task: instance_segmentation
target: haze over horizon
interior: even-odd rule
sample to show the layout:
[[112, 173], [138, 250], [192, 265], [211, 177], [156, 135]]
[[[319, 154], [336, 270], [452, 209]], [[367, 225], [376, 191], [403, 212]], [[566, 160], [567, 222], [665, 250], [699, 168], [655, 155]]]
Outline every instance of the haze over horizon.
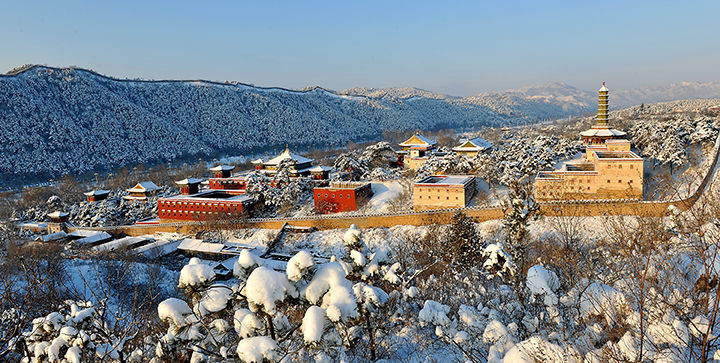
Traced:
[[720, 38], [707, 36], [720, 33], [720, 26], [714, 18], [720, 8], [719, 2], [701, 1], [691, 3], [606, 1], [601, 10], [593, 3], [537, 3], [533, 2], [440, 4], [428, 2], [389, 2], [338, 3], [326, 1], [310, 3], [217, 4], [202, 6], [187, 2], [125, 2], [121, 4], [40, 1], [5, 3], [0, 14], [0, 73], [26, 63], [63, 67], [73, 65], [121, 78], [231, 80], [263, 86], [277, 86], [297, 89], [317, 85], [337, 90], [355, 87], [381, 88], [394, 87], [416, 87], [439, 93], [462, 96], [552, 82], [562, 83], [593, 91], [604, 80], [614, 89], [650, 87], [685, 81], [720, 81], [720, 69], [715, 65], [720, 56]]

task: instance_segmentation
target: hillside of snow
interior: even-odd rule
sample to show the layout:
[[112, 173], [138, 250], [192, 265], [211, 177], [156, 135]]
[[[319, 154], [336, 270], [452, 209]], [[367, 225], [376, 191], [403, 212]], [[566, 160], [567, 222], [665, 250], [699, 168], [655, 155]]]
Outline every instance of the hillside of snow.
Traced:
[[[383, 89], [367, 88], [353, 88], [339, 92], [343, 94], [353, 94], [386, 99], [409, 100], [423, 98], [450, 100], [454, 103], [486, 106], [501, 114], [510, 115], [520, 115], [541, 118], [548, 118], [563, 114], [576, 115], [595, 112], [597, 105], [597, 90], [584, 90], [562, 83], [552, 82], [546, 84], [529, 86], [495, 92], [486, 92], [467, 97], [456, 97], [416, 88], [387, 88]], [[681, 100], [707, 99], [720, 97], [720, 82], [679, 82], [656, 87], [627, 89], [611, 88], [610, 95], [611, 109], [616, 110], [638, 105]]]
[[317, 87], [296, 91], [277, 88], [263, 88], [228, 82], [119, 80], [81, 69], [62, 69], [40, 66], [29, 66], [0, 76], [0, 175], [0, 180], [57, 177], [64, 174], [106, 170], [132, 164], [166, 162], [192, 156], [213, 156], [227, 152], [235, 154], [289, 146], [317, 146], [342, 145], [347, 142], [377, 138], [385, 129], [404, 130], [450, 128], [472, 128], [510, 124], [529, 119], [564, 116], [556, 110], [532, 113], [506, 112], [507, 104], [482, 104], [453, 99], [423, 97], [411, 100], [376, 98], [359, 95], [342, 95]]
[[[595, 93], [556, 83], [467, 97], [454, 97], [414, 88], [369, 89], [359, 88], [336, 92], [319, 87], [296, 90], [257, 87], [236, 82], [120, 80], [83, 69], [24, 66], [0, 76], [0, 184], [57, 178], [67, 173], [75, 175], [110, 170], [129, 165], [163, 163], [201, 157], [209, 158], [275, 150], [285, 146], [309, 148], [345, 145], [349, 141], [365, 141], [379, 138], [384, 130], [478, 129], [483, 126], [501, 126], [594, 112]], [[611, 103], [614, 110], [629, 104], [687, 97], [720, 96], [720, 83], [684, 83], [647, 90], [612, 90]]]

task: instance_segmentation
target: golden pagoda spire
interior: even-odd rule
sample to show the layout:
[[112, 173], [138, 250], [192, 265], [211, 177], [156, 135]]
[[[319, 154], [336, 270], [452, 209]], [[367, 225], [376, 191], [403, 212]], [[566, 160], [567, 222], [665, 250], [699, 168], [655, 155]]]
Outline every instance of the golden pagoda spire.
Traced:
[[608, 128], [608, 97], [609, 89], [605, 86], [605, 82], [603, 82], [602, 86], [599, 90], [598, 110], [596, 127], [603, 128]]

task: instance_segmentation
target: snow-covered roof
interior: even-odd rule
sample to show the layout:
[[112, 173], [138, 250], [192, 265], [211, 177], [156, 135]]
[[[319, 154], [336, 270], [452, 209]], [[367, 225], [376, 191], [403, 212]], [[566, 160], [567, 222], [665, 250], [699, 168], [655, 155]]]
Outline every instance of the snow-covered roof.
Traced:
[[454, 151], [482, 151], [492, 147], [492, 143], [486, 140], [481, 137], [477, 137], [463, 142], [458, 146], [451, 149]]
[[180, 239], [175, 239], [170, 238], [166, 239], [158, 239], [151, 243], [133, 249], [132, 252], [135, 254], [141, 254], [148, 258], [161, 257], [167, 255], [176, 251], [182, 240]]
[[402, 147], [423, 146], [431, 146], [436, 144], [436, 142], [419, 134], [415, 134], [407, 140], [402, 143], [398, 145]]
[[67, 236], [66, 232], [62, 231], [58, 231], [60, 232], [53, 233], [39, 237], [39, 239], [43, 241], [44, 242], [50, 242], [62, 239], [67, 237]]
[[185, 178], [185, 179], [177, 181], [174, 182], [179, 185], [198, 184], [202, 182], [202, 180], [201, 179], [193, 178]]
[[475, 176], [467, 175], [435, 175], [429, 176], [415, 183], [416, 184], [432, 184], [436, 185], [440, 184], [445, 185], [464, 185], [472, 180]]
[[159, 187], [151, 181], [144, 181], [137, 184], [132, 188], [131, 189], [127, 189], [126, 191], [131, 192], [150, 192], [155, 191], [160, 189], [160, 187]]
[[103, 233], [100, 231], [89, 230], [81, 229], [77, 229], [68, 234], [68, 236], [73, 237], [81, 238], [86, 237], [100, 233]]
[[632, 160], [636, 161], [639, 160], [643, 160], [638, 155], [631, 151], [594, 151], [595, 155], [600, 159], [617, 159]]
[[143, 242], [150, 241], [147, 237], [126, 237], [115, 240], [96, 246], [91, 249], [94, 251], [113, 251], [123, 247], [132, 245]]
[[[277, 174], [277, 170], [268, 169], [264, 169], [259, 171], [261, 173], [265, 175], [271, 176]], [[296, 169], [291, 171], [291, 174], [301, 174], [306, 172], [310, 172], [310, 168], [305, 168], [301, 169]]]
[[177, 195], [161, 198], [160, 201], [173, 202], [178, 201], [189, 202], [193, 202], [197, 201], [202, 202], [213, 201], [217, 202], [222, 201], [242, 202], [243, 203], [250, 201], [252, 198], [245, 194], [233, 195], [228, 196], [223, 190], [211, 190], [207, 191], [202, 191], [196, 194], [188, 195]]
[[291, 152], [287, 147], [282, 153], [275, 157], [264, 163], [266, 165], [277, 165], [284, 160], [289, 159], [293, 160], [299, 164], [312, 162], [313, 160]]
[[[113, 237], [108, 233], [103, 231], [92, 231], [96, 233], [85, 236], [75, 241], [75, 243], [80, 244], [91, 244], [100, 242], [108, 240]], [[75, 232], [71, 233], [72, 236]]]
[[67, 212], [55, 211], [56, 212], [49, 213], [47, 216], [50, 218], [60, 218], [65, 217], [69, 215]]
[[331, 190], [342, 189], [351, 190], [360, 188], [365, 186], [371, 184], [370, 182], [357, 182], [337, 181], [331, 181], [329, 186], [323, 187], [317, 187], [314, 189], [322, 189]]
[[98, 190], [94, 189], [90, 191], [84, 193], [84, 195], [89, 196], [106, 195], [110, 193], [110, 190], [96, 189]]
[[230, 171], [235, 169], [235, 166], [231, 165], [219, 165], [208, 169], [211, 171]]
[[311, 172], [319, 172], [330, 171], [334, 168], [331, 167], [322, 165], [318, 165], [308, 169]]
[[603, 82], [602, 86], [599, 90], [599, 92], [609, 92], [609, 89], [605, 86], [605, 82]]
[[177, 249], [182, 250], [194, 252], [209, 253], [219, 253], [223, 250], [224, 245], [220, 243], [215, 243], [203, 242], [203, 240], [190, 238], [186, 238], [178, 245]]
[[581, 132], [581, 136], [588, 137], [604, 137], [621, 136], [625, 136], [627, 132], [620, 131], [615, 129], [603, 128], [592, 128], [585, 131]]
[[257, 158], [259, 159], [252, 160], [251, 163], [254, 164], [262, 164], [265, 162], [261, 159], [263, 158]]

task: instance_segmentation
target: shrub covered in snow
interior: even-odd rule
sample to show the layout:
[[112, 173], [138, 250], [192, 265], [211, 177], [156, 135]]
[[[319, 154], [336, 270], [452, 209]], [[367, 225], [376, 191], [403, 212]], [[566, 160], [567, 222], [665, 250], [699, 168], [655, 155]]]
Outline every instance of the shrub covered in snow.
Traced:
[[[371, 280], [383, 281], [387, 284], [399, 284], [400, 264], [387, 267], [386, 254], [367, 252], [358, 229], [352, 227], [347, 234], [356, 257], [354, 261], [336, 260], [318, 265], [311, 254], [302, 250], [289, 259], [286, 273], [263, 266], [258, 257], [248, 250], [242, 252], [235, 263], [234, 272], [240, 284], [232, 286], [214, 283], [214, 274], [209, 266], [194, 258], [180, 272], [180, 285], [187, 294], [188, 300], [173, 298], [163, 301], [158, 308], [159, 317], [168, 327], [167, 334], [159, 341], [155, 356], [169, 358], [185, 354], [192, 355], [196, 359], [209, 359], [213, 354], [228, 359], [237, 358], [243, 361], [273, 361], [300, 347], [295, 353], [301, 357], [312, 356], [316, 359], [335, 359], [344, 355], [347, 349], [365, 337], [370, 341], [371, 356], [376, 352], [373, 333], [377, 328], [373, 323], [383, 313], [382, 306], [391, 298], [385, 291], [371, 284]], [[299, 315], [293, 311], [305, 311]], [[352, 282], [361, 279], [366, 282]], [[291, 316], [301, 318], [291, 320]]]
[[362, 151], [356, 150], [341, 154], [334, 160], [334, 168], [337, 172], [337, 177], [343, 180], [381, 180], [396, 179], [399, 175], [399, 171], [396, 166], [397, 159], [397, 155], [391, 146], [388, 142], [383, 141], [369, 146]]
[[38, 317], [32, 321], [32, 328], [19, 337], [25, 345], [25, 350], [34, 361], [64, 362], [78, 363], [97, 359], [107, 361], [118, 361], [129, 356], [124, 346], [130, 336], [115, 336], [111, 334], [103, 318], [104, 305], [94, 306], [90, 303], [79, 301], [66, 301], [58, 311], [51, 313], [44, 317]]

